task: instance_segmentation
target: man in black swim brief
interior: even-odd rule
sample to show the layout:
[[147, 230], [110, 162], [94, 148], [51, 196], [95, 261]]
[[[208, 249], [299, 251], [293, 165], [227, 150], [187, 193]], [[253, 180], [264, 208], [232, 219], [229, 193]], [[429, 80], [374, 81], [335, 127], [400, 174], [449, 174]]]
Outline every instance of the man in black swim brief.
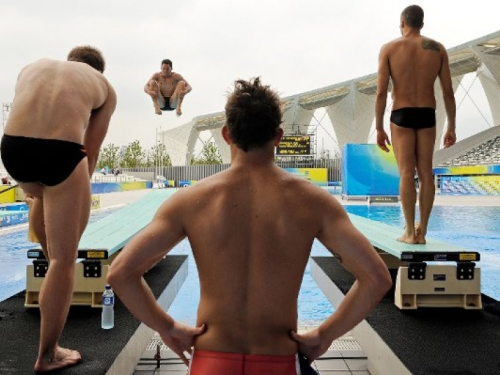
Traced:
[[78, 245], [89, 219], [91, 204], [91, 177], [95, 169], [101, 146], [107, 132], [111, 118], [116, 106], [116, 93], [104, 75], [105, 61], [99, 50], [89, 46], [82, 46], [71, 49], [66, 62], [45, 58], [24, 67], [18, 76], [13, 103], [1, 142], [1, 156], [4, 166], [26, 195], [34, 197], [29, 214], [30, 228], [38, 240], [49, 265], [39, 292], [40, 324], [40, 337], [38, 353], [34, 366], [35, 373], [51, 372], [79, 363], [82, 357], [78, 351], [60, 347], [59, 342], [71, 306]]
[[161, 71], [153, 74], [144, 87], [144, 90], [152, 99], [156, 115], [162, 115], [162, 111], [175, 111], [178, 117], [182, 114], [181, 106], [185, 95], [191, 91], [192, 89], [191, 85], [185, 80], [181, 74], [172, 71], [172, 61], [169, 59], [164, 59], [161, 63]]
[[[434, 200], [435, 190], [432, 163], [436, 137], [441, 138], [436, 125], [436, 101], [434, 89], [436, 81], [439, 78], [448, 125], [443, 135], [443, 147], [451, 147], [456, 141], [455, 125], [456, 107], [447, 51], [442, 44], [420, 34], [423, 23], [424, 13], [422, 8], [416, 4], [404, 8], [400, 18], [400, 30], [402, 36], [386, 43], [380, 50], [376, 102], [375, 106], [376, 118], [377, 144], [382, 150], [389, 152], [388, 146], [392, 144], [400, 175], [400, 184], [399, 189], [405, 221], [404, 234], [396, 240], [410, 244], [425, 244], [428, 223]], [[393, 100], [390, 121], [391, 141], [384, 129], [384, 119], [390, 82], [392, 82], [391, 96]], [[418, 194], [420, 221], [415, 225], [417, 193], [414, 178], [416, 172], [418, 176], [419, 186]]]
[[401, 127], [415, 129], [415, 130], [427, 128], [431, 128], [436, 126], [436, 117], [434, 108], [418, 107], [407, 107], [393, 110], [392, 110], [390, 118], [390, 122], [395, 124]]
[[86, 157], [86, 151], [83, 145], [77, 143], [61, 140], [44, 139], [27, 137], [4, 135], [2, 139], [0, 152], [5, 167], [9, 173], [16, 181], [25, 183], [32, 182], [37, 182], [46, 186], [55, 186], [67, 179], [82, 159]]
[[164, 104], [163, 107], [160, 107], [161, 112], [162, 111], [171, 111], [175, 110], [175, 107], [171, 107], [170, 104], [170, 97], [163, 97]]

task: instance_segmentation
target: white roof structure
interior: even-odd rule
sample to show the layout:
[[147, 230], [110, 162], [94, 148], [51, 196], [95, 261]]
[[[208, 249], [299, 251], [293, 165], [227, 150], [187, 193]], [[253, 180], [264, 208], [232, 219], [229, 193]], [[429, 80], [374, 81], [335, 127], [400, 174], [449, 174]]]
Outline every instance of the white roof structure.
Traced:
[[[283, 126], [286, 132], [294, 133], [298, 124], [302, 133], [306, 133], [315, 111], [319, 108], [325, 108], [332, 125], [340, 148], [347, 143], [366, 143], [375, 117], [375, 103], [377, 84], [377, 73], [310, 91], [282, 98]], [[476, 72], [489, 104], [494, 124], [500, 125], [500, 30], [496, 32], [468, 42], [448, 50], [453, 85], [455, 92], [466, 74]], [[186, 165], [191, 160], [196, 142], [201, 131], [209, 131], [218, 147], [224, 163], [230, 163], [229, 149], [222, 138], [220, 130], [225, 121], [224, 111], [196, 117], [186, 124], [159, 134], [169, 153], [173, 165]], [[435, 92], [437, 104], [437, 139], [441, 138], [446, 118], [446, 114], [440, 85], [437, 79], [435, 86]], [[440, 144], [436, 142], [436, 150]]]

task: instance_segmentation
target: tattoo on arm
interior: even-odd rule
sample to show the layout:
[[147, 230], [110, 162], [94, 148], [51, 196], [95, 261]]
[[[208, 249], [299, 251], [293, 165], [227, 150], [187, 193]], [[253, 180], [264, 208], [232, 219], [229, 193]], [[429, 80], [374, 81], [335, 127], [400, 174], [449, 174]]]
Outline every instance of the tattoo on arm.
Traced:
[[422, 37], [422, 42], [421, 40], [422, 48], [425, 50], [429, 50], [433, 51], [440, 52], [440, 48], [439, 44], [435, 41], [431, 39], [424, 37]]
[[332, 252], [333, 255], [336, 260], [340, 263], [342, 263], [342, 259], [340, 255], [336, 253]]

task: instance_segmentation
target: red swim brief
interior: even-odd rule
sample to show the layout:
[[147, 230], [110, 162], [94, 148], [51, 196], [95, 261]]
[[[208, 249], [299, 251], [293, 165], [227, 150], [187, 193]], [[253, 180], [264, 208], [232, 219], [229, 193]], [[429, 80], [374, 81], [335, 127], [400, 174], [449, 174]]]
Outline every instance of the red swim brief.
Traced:
[[194, 350], [190, 365], [189, 375], [209, 375], [207, 374], [233, 375], [296, 375], [300, 374], [296, 355], [281, 356], [259, 355], [255, 355], [198, 350]]

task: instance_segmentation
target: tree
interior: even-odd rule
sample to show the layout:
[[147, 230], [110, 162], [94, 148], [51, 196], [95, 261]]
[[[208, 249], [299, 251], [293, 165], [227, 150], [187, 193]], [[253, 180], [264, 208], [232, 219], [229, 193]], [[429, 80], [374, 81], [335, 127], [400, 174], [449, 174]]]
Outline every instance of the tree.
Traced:
[[100, 153], [97, 164], [97, 169], [101, 169], [104, 167], [114, 168], [119, 166], [120, 162], [119, 147], [111, 143], [103, 148]]
[[205, 165], [218, 164], [222, 164], [222, 157], [217, 146], [214, 142], [209, 142], [204, 144], [200, 157], [199, 158], [193, 157], [191, 161], [191, 165]]
[[159, 143], [156, 145], [152, 146], [148, 153], [147, 164], [148, 167], [159, 166], [170, 166], [172, 165], [170, 157], [166, 149], [166, 147], [163, 143]]
[[146, 152], [142, 148], [138, 140], [136, 140], [129, 144], [126, 148], [121, 161], [121, 166], [124, 168], [134, 168], [143, 166], [145, 164], [145, 160]]

